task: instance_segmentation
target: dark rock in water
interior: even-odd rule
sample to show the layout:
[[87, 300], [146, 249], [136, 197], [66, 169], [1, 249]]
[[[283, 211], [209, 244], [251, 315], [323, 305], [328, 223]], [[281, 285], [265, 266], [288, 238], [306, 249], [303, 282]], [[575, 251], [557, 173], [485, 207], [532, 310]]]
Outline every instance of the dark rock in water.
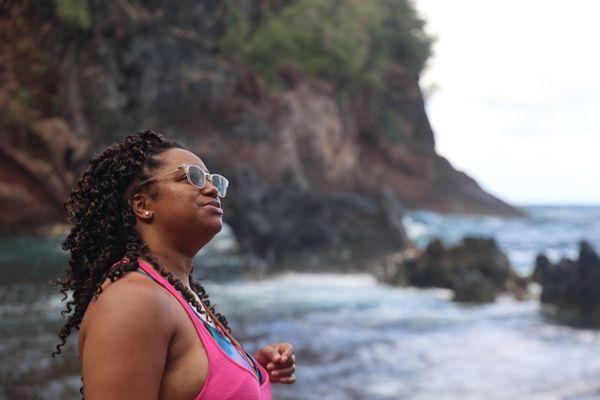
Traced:
[[556, 316], [574, 316], [575, 318], [572, 322], [594, 327], [600, 327], [600, 258], [588, 242], [582, 241], [580, 245], [579, 258], [574, 260], [564, 258], [554, 264], [543, 254], [538, 255], [532, 279], [542, 284], [541, 302], [553, 306], [557, 312]]
[[409, 242], [401, 222], [402, 216], [402, 206], [390, 192], [383, 196], [384, 201], [378, 202], [357, 194], [324, 194], [314, 191], [301, 177], [289, 170], [284, 173], [277, 184], [271, 185], [258, 176], [253, 167], [239, 166], [231, 176], [232, 184], [236, 189], [227, 200], [227, 213], [241, 250], [246, 253], [252, 253], [266, 260], [273, 270], [300, 268], [304, 270], [331, 268], [359, 268], [363, 259], [405, 247]]
[[462, 271], [458, 274], [457, 278], [453, 283], [452, 289], [454, 290], [454, 300], [460, 302], [464, 302], [485, 303], [494, 302], [497, 293], [497, 289], [490, 280], [485, 277], [480, 271], [476, 270], [470, 271]]
[[395, 252], [388, 255], [382, 260], [371, 264], [371, 269], [378, 281], [396, 286], [406, 287], [412, 285], [411, 277], [409, 274], [409, 270], [413, 270], [418, 258], [421, 256], [421, 252], [417, 249], [413, 247], [409, 247], [398, 252]]
[[551, 274], [552, 265], [549, 259], [543, 254], [539, 254], [536, 258], [534, 270], [530, 278], [532, 282], [540, 283], [541, 285], [542, 279], [542, 275]]
[[413, 249], [408, 250], [388, 256], [382, 264], [375, 269], [375, 274], [380, 281], [402, 286], [433, 287], [448, 288], [454, 290], [454, 300], [462, 302], [471, 302], [480, 303], [493, 302], [499, 293], [507, 291], [513, 293], [518, 299], [526, 296], [526, 281], [518, 276], [511, 266], [506, 256], [498, 247], [494, 239], [473, 237], [465, 237], [460, 245], [446, 248], [439, 239], [432, 240], [423, 252]]

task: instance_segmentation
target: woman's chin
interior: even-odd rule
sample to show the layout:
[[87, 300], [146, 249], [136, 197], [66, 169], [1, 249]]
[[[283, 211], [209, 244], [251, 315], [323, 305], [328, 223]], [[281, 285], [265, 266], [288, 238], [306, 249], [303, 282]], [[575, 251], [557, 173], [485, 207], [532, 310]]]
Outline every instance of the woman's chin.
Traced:
[[215, 233], [216, 234], [217, 234], [221, 231], [223, 227], [223, 223], [222, 219], [219, 219], [219, 223], [217, 225], [217, 229]]
[[223, 226], [223, 222], [221, 218], [212, 218], [210, 222], [205, 220], [204, 222], [203, 220], [202, 226], [198, 228], [202, 233], [203, 234], [211, 233], [213, 236], [217, 234], [222, 230]]

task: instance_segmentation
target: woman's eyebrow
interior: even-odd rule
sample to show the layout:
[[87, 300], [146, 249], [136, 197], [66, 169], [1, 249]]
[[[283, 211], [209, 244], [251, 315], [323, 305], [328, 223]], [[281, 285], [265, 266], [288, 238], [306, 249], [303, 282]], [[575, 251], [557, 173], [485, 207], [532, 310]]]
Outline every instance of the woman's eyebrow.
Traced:
[[[204, 166], [204, 167], [198, 164], [188, 164], [186, 165], [194, 166], [199, 168], [205, 172], [209, 174], [210, 174], [210, 172], [207, 167]], [[182, 170], [183, 172], [183, 169]]]

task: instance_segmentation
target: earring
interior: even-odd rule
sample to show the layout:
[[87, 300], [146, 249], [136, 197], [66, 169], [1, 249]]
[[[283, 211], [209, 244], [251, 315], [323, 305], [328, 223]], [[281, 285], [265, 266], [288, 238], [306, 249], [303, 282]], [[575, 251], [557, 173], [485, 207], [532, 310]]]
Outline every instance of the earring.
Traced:
[[146, 211], [145, 214], [145, 216], [150, 216], [150, 212], [148, 211]]

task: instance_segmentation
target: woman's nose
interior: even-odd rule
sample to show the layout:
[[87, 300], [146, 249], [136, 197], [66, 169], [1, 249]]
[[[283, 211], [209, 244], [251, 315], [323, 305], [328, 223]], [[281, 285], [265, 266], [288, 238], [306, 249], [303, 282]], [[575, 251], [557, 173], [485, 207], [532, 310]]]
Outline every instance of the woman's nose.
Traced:
[[218, 195], [218, 190], [214, 184], [212, 182], [212, 178], [208, 177], [207, 176], [207, 181], [202, 190], [204, 195], [205, 194], [209, 194], [209, 193], [214, 196], [212, 197], [217, 197]]

